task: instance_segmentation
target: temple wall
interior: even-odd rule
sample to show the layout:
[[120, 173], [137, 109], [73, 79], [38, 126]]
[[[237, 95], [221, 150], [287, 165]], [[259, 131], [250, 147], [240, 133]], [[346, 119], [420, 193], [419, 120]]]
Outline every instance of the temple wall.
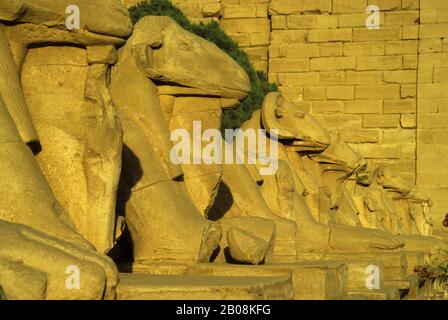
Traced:
[[[370, 30], [365, 27], [367, 0], [342, 0], [294, 1], [276, 0], [271, 2], [270, 10], [272, 25], [269, 60], [269, 79], [279, 84], [281, 89], [293, 100], [303, 98], [303, 104], [329, 129], [339, 129], [345, 140], [367, 158], [389, 165], [413, 183], [415, 176], [416, 132], [415, 126], [418, 35], [418, 25], [419, 11], [411, 4], [402, 5], [400, 0], [371, 1], [381, 9], [381, 26], [379, 30]], [[298, 7], [295, 3], [302, 3], [302, 7]]]
[[[329, 129], [338, 129], [351, 146], [373, 162], [386, 164], [413, 183], [417, 182], [433, 199], [435, 204], [433, 212], [437, 229], [448, 208], [448, 170], [443, 162], [448, 153], [448, 7], [445, 0], [172, 0], [193, 22], [218, 20], [224, 30], [244, 48], [257, 68], [268, 73], [270, 81], [278, 83], [281, 90], [285, 95], [312, 113]], [[380, 7], [381, 29], [371, 30], [366, 28], [366, 7], [371, 4]], [[135, 0], [122, 0], [126, 2], [139, 2]]]
[[[447, 0], [420, 0], [420, 7], [419, 53], [418, 68], [418, 83], [417, 132], [417, 182], [434, 201], [433, 215], [436, 222], [441, 221], [448, 210], [448, 168], [446, 164], [448, 153], [448, 13]], [[435, 227], [439, 227], [438, 222]]]

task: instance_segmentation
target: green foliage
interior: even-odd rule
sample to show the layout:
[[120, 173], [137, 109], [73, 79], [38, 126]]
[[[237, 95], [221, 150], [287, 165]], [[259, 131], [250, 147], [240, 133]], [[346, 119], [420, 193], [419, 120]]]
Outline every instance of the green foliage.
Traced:
[[267, 93], [278, 90], [276, 85], [268, 82], [265, 72], [256, 71], [251, 63], [249, 58], [245, 52], [240, 48], [238, 44], [225, 33], [215, 21], [205, 24], [192, 24], [183, 13], [168, 0], [146, 0], [137, 5], [130, 8], [130, 12], [132, 20], [135, 24], [141, 18], [146, 15], [165, 16], [169, 16], [185, 29], [213, 43], [233, 58], [247, 73], [250, 79], [252, 88], [251, 93], [240, 105], [236, 110], [225, 110], [223, 114], [222, 129], [235, 129], [240, 127], [243, 122], [249, 119], [254, 111], [260, 109], [264, 98]]
[[[419, 278], [422, 283], [426, 282], [430, 282], [432, 294], [429, 296], [436, 297], [441, 295], [447, 298], [448, 296], [448, 261], [446, 261], [438, 264], [436, 263], [431, 263], [424, 266], [421, 265], [414, 268], [414, 272], [418, 275]], [[444, 252], [448, 255], [448, 250]]]

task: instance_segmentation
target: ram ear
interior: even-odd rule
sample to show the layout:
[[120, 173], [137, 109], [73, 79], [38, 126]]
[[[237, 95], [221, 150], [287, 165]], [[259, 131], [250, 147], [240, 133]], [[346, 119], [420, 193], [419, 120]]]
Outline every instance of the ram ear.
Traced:
[[276, 136], [277, 135], [279, 139], [294, 139], [295, 135], [287, 128], [281, 125], [279, 121], [283, 116], [281, 106], [279, 102], [283, 98], [280, 92], [272, 92], [265, 96], [262, 108], [262, 122], [265, 129], [271, 134], [273, 130], [277, 130]]

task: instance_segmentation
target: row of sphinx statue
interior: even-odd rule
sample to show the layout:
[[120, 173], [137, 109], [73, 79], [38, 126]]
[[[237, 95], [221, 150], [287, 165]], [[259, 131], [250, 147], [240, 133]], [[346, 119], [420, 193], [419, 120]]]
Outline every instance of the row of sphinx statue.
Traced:
[[[118, 280], [117, 266], [107, 255], [124, 235], [132, 248], [134, 261], [156, 264], [173, 263], [292, 263], [310, 255], [331, 252], [352, 254], [370, 252], [420, 251], [432, 257], [443, 257], [448, 241], [432, 234], [431, 200], [386, 166], [375, 167], [343, 141], [337, 131], [328, 131], [310, 114], [278, 92], [267, 94], [261, 107], [241, 129], [265, 129], [263, 139], [278, 139], [278, 168], [274, 175], [259, 175], [260, 164], [174, 164], [169, 157], [174, 143], [170, 140], [170, 131], [181, 127], [191, 132], [194, 121], [201, 121], [203, 128], [220, 129], [223, 110], [237, 107], [250, 93], [251, 85], [247, 74], [235, 61], [213, 44], [184, 30], [169, 17], [146, 16], [133, 27], [126, 9], [119, 0], [0, 0], [0, 287], [7, 299], [114, 299]], [[82, 290], [67, 290], [66, 285], [66, 267], [76, 265], [82, 272]], [[77, 30], [65, 29], [66, 7], [74, 4], [80, 8], [82, 26]]]

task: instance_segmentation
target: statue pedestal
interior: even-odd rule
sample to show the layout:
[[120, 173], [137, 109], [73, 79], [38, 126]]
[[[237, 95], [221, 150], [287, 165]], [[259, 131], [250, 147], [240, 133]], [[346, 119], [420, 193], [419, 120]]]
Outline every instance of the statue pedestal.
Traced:
[[[291, 263], [282, 263], [262, 265], [244, 265], [211, 263], [184, 265], [186, 264], [152, 264], [141, 261], [119, 266], [121, 272], [133, 272], [126, 274], [122, 274], [124, 280], [128, 277], [138, 284], [140, 275], [144, 285], [147, 275], [164, 276], [175, 284], [176, 279], [192, 276], [210, 277], [210, 284], [214, 283], [213, 277], [226, 278], [222, 285], [230, 283], [238, 276], [250, 277], [254, 283], [264, 284], [266, 279], [285, 278], [290, 279], [292, 286], [294, 299], [300, 300], [361, 299], [423, 299], [423, 289], [419, 287], [417, 276], [412, 271], [415, 265], [422, 264], [424, 256], [420, 253], [402, 251], [388, 253], [379, 253], [351, 254], [343, 253], [319, 254], [301, 254], [301, 262]], [[371, 265], [378, 266], [379, 278], [379, 287], [375, 289], [367, 289], [366, 284], [369, 274], [365, 270]], [[132, 289], [127, 282], [123, 282], [127, 292]]]
[[346, 281], [346, 269], [343, 263], [327, 261], [321, 262], [305, 262], [297, 263], [260, 265], [256, 266], [250, 265], [214, 264], [206, 264], [182, 265], [178, 264], [162, 265], [147, 264], [143, 262], [134, 263], [133, 265], [121, 266], [121, 271], [133, 272], [132, 276], [147, 275], [167, 275], [175, 277], [189, 275], [199, 276], [221, 277], [232, 279], [238, 276], [250, 277], [254, 283], [258, 282], [261, 286], [266, 279], [274, 278], [281, 279], [287, 278], [291, 281], [294, 299], [312, 299], [316, 300], [327, 299], [341, 299], [345, 294], [347, 286]]
[[120, 283], [117, 289], [117, 300], [207, 300], [211, 299], [216, 300], [292, 300], [294, 295], [291, 278], [286, 277], [264, 277], [242, 276], [220, 276], [198, 275], [153, 275], [131, 274], [120, 274]]

